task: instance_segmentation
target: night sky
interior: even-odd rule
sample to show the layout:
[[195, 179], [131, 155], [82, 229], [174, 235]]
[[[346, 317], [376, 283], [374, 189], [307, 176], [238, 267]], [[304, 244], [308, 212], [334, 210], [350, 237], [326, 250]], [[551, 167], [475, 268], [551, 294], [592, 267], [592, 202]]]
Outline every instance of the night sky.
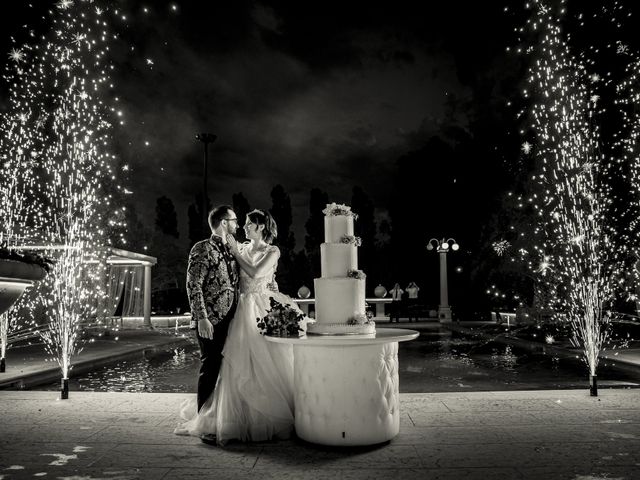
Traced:
[[[403, 185], [398, 183], [398, 159], [423, 147], [432, 138], [457, 129], [471, 140], [466, 150], [472, 155], [474, 140], [482, 143], [481, 151], [495, 151], [489, 158], [481, 152], [468, 161], [490, 164], [487, 171], [502, 169], [506, 148], [499, 139], [514, 132], [479, 131], [474, 126], [484, 114], [517, 95], [518, 84], [510, 83], [508, 45], [513, 44], [514, 16], [504, 12], [503, 2], [452, 1], [448, 2], [268, 2], [118, 1], [125, 19], [111, 22], [121, 38], [112, 45], [117, 62], [114, 77], [125, 125], [116, 129], [114, 138], [120, 155], [131, 167], [128, 187], [139, 215], [152, 227], [156, 198], [165, 195], [175, 202], [181, 238], [187, 241], [187, 207], [202, 188], [202, 145], [193, 138], [198, 131], [217, 134], [218, 139], [210, 149], [209, 193], [212, 203], [231, 203], [231, 194], [242, 191], [253, 207], [269, 208], [271, 187], [281, 183], [292, 199], [297, 250], [303, 246], [304, 224], [308, 216], [309, 190], [315, 187], [327, 192], [331, 201], [350, 203], [352, 187], [359, 184], [374, 201], [378, 221], [386, 218], [394, 195]], [[25, 27], [46, 30], [43, 14], [54, 1], [14, 4], [12, 14], [2, 16], [2, 46], [9, 51], [11, 34], [19, 41], [25, 37]], [[478, 168], [460, 168], [442, 178], [437, 158], [427, 158], [416, 171], [430, 191], [450, 197], [453, 184], [465, 185], [464, 175], [479, 183]], [[458, 189], [455, 195], [469, 201], [464, 190]], [[513, 117], [501, 120], [512, 128]], [[429, 215], [422, 211], [421, 217], [428, 223]], [[446, 212], [448, 201], [438, 207]], [[455, 147], [455, 135], [447, 140]]]

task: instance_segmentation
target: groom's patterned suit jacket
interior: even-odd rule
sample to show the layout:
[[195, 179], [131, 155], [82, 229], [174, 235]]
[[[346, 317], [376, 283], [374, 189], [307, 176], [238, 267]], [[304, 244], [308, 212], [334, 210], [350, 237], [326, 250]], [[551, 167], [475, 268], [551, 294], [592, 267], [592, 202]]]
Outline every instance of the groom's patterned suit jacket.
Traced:
[[192, 247], [189, 257], [187, 272], [187, 292], [192, 316], [191, 328], [195, 329], [199, 320], [208, 319], [214, 325], [220, 322], [230, 311], [238, 294], [238, 269], [236, 261], [220, 237], [213, 235], [208, 239], [198, 242]]

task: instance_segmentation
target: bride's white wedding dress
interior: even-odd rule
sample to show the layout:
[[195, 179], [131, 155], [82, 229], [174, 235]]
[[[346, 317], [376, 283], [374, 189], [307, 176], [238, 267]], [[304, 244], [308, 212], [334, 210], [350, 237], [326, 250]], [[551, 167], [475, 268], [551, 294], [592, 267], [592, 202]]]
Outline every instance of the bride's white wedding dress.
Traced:
[[[270, 307], [270, 296], [279, 302], [297, 307], [291, 298], [283, 294], [269, 290], [267, 286], [274, 280], [275, 267], [262, 276], [253, 278], [240, 270], [240, 293], [236, 313], [231, 322], [223, 352], [223, 360], [216, 388], [199, 412], [196, 412], [196, 398], [185, 401], [181, 409], [181, 417], [187, 421], [175, 429], [175, 434], [200, 436], [204, 434], [215, 434], [218, 444], [223, 444], [232, 439], [244, 441], [258, 441], [288, 438], [293, 429], [293, 350], [291, 345], [279, 344], [266, 341], [258, 331], [256, 319], [264, 317]], [[260, 252], [252, 256], [246, 244], [240, 246], [240, 254], [252, 263], [265, 252]]]

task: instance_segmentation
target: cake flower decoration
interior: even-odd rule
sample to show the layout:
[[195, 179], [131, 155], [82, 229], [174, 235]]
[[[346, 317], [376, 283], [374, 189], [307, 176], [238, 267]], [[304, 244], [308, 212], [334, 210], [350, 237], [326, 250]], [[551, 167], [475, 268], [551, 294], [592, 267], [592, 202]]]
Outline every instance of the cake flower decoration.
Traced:
[[343, 204], [339, 204], [335, 203], [327, 204], [326, 208], [322, 212], [327, 216], [350, 216], [357, 220], [358, 216], [357, 214], [351, 211], [351, 207]]
[[349, 270], [347, 274], [347, 277], [352, 278], [359, 279], [357, 280], [362, 280], [366, 279], [366, 274], [361, 270]]
[[347, 325], [362, 325], [369, 324], [373, 321], [365, 314], [358, 313], [360, 314], [355, 314], [346, 321]]
[[356, 247], [360, 247], [362, 244], [361, 238], [356, 236], [346, 235], [344, 235], [341, 239], [341, 243], [346, 244], [352, 244], [356, 246]]

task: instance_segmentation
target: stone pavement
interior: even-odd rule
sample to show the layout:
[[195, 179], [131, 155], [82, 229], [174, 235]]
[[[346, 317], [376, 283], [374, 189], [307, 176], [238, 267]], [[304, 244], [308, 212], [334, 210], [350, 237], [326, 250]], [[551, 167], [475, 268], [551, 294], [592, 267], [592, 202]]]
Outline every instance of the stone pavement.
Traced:
[[[202, 444], [197, 439], [172, 435], [179, 405], [189, 394], [179, 394], [70, 392], [70, 400], [60, 401], [56, 392], [0, 391], [0, 480], [28, 478], [59, 478], [73, 480], [118, 479], [277, 478], [361, 479], [365, 478], [506, 479], [640, 479], [640, 390], [601, 390], [598, 398], [589, 397], [587, 389], [564, 391], [467, 392], [418, 394], [401, 394], [401, 434], [388, 444], [372, 447], [341, 449], [313, 445], [297, 440], [246, 445], [232, 444], [223, 449]], [[75, 372], [142, 350], [183, 341], [181, 332], [138, 330], [125, 330], [116, 337], [98, 338], [77, 357]], [[38, 382], [48, 375], [55, 381], [60, 375], [56, 363], [44, 363], [41, 345], [8, 351], [8, 371], [0, 376], [0, 387], [15, 382]], [[398, 326], [419, 329], [438, 328], [438, 324], [404, 324]]]
[[180, 404], [189, 394], [71, 392], [69, 400], [60, 401], [56, 392], [0, 391], [0, 480], [45, 478], [75, 480], [114, 479], [151, 479], [155, 480], [272, 478], [277, 479], [472, 479], [532, 479], [551, 480], [640, 479], [640, 392], [636, 390], [600, 390], [600, 397], [588, 397], [588, 391], [564, 391], [474, 392], [422, 394], [401, 394], [401, 433], [390, 442], [379, 446], [346, 449], [322, 447], [297, 440], [251, 444], [231, 444], [224, 448], [208, 446], [191, 437], [180, 437], [172, 434]]

